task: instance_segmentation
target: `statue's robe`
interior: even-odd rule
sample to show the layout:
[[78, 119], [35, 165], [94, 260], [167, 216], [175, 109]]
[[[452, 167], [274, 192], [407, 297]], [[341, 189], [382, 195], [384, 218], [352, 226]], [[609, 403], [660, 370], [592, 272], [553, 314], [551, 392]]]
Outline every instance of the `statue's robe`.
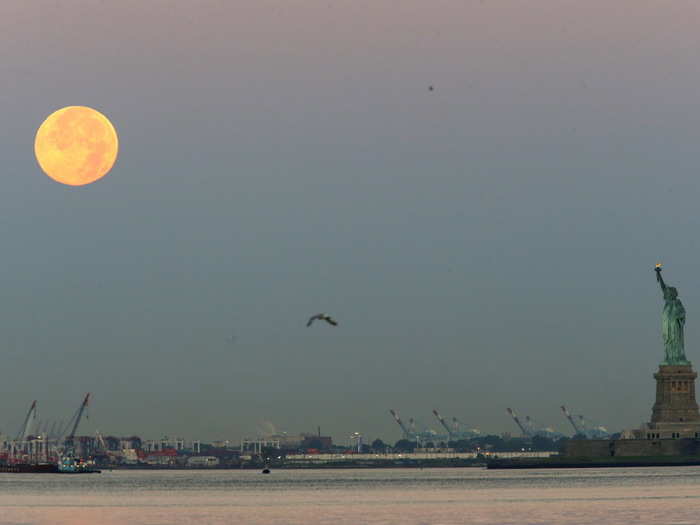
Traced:
[[665, 347], [665, 359], [668, 364], [681, 364], [686, 362], [684, 350], [684, 328], [686, 312], [681, 302], [677, 297], [671, 298], [667, 294], [662, 316], [662, 334]]

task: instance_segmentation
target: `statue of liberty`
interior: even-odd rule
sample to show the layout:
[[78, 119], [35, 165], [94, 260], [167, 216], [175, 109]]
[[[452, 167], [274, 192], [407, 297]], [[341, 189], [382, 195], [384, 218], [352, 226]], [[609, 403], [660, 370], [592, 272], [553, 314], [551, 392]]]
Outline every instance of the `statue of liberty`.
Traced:
[[661, 365], [689, 365], [684, 352], [684, 328], [686, 315], [685, 310], [678, 296], [678, 290], [674, 287], [666, 286], [661, 275], [662, 267], [658, 263], [655, 268], [656, 276], [662, 290], [664, 301], [664, 306], [662, 314], [662, 334], [665, 350], [665, 358]]

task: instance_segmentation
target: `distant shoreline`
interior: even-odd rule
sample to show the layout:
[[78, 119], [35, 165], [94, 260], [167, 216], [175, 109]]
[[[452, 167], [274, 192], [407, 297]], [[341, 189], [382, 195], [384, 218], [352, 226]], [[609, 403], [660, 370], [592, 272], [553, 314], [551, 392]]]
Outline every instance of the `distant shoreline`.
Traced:
[[[267, 467], [273, 470], [360, 469], [421, 468], [456, 468], [477, 467], [484, 468], [488, 463], [484, 460], [456, 460], [452, 461], [438, 460], [424, 460], [420, 461], [388, 462], [380, 461], [371, 464], [366, 462], [358, 463], [345, 461], [341, 462], [295, 464], [269, 464]], [[192, 470], [203, 471], [232, 470], [261, 470], [267, 465], [256, 464], [245, 464], [239, 465], [195, 466], [165, 465], [121, 465], [110, 467], [106, 466], [100, 467], [104, 470], [176, 470], [188, 471]]]

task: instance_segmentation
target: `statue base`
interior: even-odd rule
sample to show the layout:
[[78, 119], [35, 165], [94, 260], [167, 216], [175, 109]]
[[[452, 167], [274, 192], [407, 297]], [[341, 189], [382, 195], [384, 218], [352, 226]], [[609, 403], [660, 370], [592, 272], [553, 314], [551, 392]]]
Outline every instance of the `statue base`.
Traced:
[[656, 401], [653, 407], [651, 421], [644, 429], [640, 429], [646, 439], [675, 439], [687, 437], [700, 438], [700, 413], [695, 395], [695, 380], [697, 376], [690, 363], [670, 365], [661, 364], [658, 371], [654, 376], [657, 382], [656, 393]]

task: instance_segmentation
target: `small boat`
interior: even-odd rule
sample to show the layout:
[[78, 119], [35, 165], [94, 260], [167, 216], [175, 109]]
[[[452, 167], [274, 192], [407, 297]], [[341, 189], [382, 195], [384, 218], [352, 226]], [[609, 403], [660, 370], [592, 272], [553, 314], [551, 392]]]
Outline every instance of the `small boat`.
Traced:
[[269, 468], [265, 467], [262, 471], [261, 473], [264, 474], [270, 474], [271, 472]]
[[58, 473], [70, 474], [89, 473], [101, 473], [101, 470], [95, 468], [94, 463], [82, 461], [69, 456], [65, 456], [59, 461], [57, 466], [58, 470]]

